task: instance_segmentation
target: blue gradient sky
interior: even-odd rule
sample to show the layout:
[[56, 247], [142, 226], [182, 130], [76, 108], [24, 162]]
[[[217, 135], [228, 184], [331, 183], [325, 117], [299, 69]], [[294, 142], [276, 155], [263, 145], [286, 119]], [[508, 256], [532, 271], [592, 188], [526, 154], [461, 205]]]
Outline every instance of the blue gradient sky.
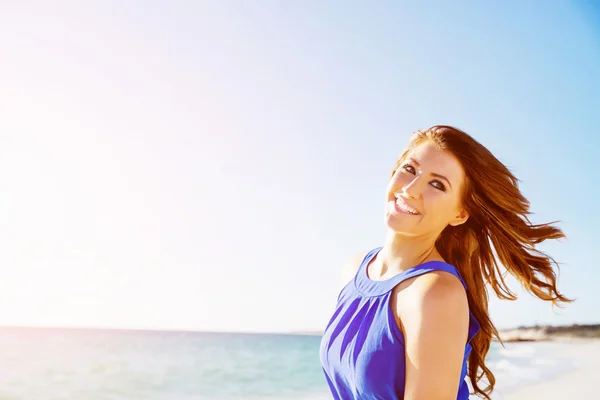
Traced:
[[589, 2], [418, 2], [232, 2], [106, 2], [92, 6], [79, 2], [39, 3], [0, 6], [0, 263], [0, 324], [253, 331], [320, 330], [327, 323], [340, 288], [340, 266], [353, 253], [381, 245], [384, 235], [384, 188], [395, 159], [413, 131], [436, 124], [451, 124], [465, 130], [495, 153], [521, 180], [521, 189], [531, 202], [534, 222], [560, 221], [569, 239], [541, 246], [562, 264], [560, 288], [578, 301], [559, 311], [521, 291], [518, 302], [491, 301], [491, 314], [499, 328], [532, 323], [558, 324], [600, 322], [596, 245], [600, 218], [597, 210], [600, 109], [600, 9]]

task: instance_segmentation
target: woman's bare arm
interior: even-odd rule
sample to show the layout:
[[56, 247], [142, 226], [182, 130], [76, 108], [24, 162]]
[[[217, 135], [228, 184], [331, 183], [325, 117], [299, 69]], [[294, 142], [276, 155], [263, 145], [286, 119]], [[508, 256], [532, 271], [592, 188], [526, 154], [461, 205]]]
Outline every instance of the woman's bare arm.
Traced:
[[455, 400], [458, 392], [468, 330], [469, 316], [467, 297], [461, 282], [453, 276], [444, 272], [433, 272], [416, 278], [407, 290], [413, 292], [408, 296], [402, 296], [402, 303], [396, 307], [405, 339], [406, 380], [404, 400]]

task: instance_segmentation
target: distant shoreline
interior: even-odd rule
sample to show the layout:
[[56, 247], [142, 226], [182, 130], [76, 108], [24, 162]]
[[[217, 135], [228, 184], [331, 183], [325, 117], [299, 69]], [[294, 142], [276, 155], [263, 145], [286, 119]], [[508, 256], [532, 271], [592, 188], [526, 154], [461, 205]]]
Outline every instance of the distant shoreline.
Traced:
[[58, 330], [81, 331], [103, 331], [112, 332], [135, 333], [166, 333], [181, 334], [185, 333], [190, 334], [221, 335], [288, 335], [311, 336], [322, 336], [322, 332], [316, 331], [245, 331], [207, 330], [191, 329], [175, 328], [171, 329], [167, 328], [128, 327], [111, 327], [89, 326], [64, 326], [20, 325], [0, 325], [0, 329], [11, 330], [29, 329], [40, 330]]
[[522, 326], [512, 329], [499, 330], [500, 339], [505, 342], [519, 342], [548, 341], [558, 339], [570, 338], [587, 339], [600, 339], [600, 324], [574, 324], [570, 325], [558, 326], [543, 325], [527, 326]]
[[[592, 339], [600, 339], [600, 324], [573, 324], [571, 325], [556, 326], [546, 325], [520, 326], [516, 328], [499, 330], [500, 339], [504, 342], [526, 342], [549, 341], [557, 339], [571, 338]], [[142, 332], [189, 333], [214, 334], [227, 334], [234, 335], [238, 334], [251, 335], [287, 335], [310, 336], [322, 336], [323, 332], [318, 330], [294, 331], [273, 331], [269, 332], [265, 331], [230, 331], [183, 329], [161, 329], [125, 327], [121, 328], [113, 327], [39, 326], [0, 326], [0, 329], [51, 329], [82, 330], [134, 332], [144, 333]]]
[[[549, 341], [557, 339], [571, 338], [592, 339], [596, 338], [600, 340], [600, 324], [574, 324], [570, 325], [557, 326], [545, 325], [521, 326], [515, 328], [499, 330], [499, 335], [503, 342], [521, 342], [544, 341]], [[321, 331], [293, 331], [289, 334], [298, 335], [323, 336]]]

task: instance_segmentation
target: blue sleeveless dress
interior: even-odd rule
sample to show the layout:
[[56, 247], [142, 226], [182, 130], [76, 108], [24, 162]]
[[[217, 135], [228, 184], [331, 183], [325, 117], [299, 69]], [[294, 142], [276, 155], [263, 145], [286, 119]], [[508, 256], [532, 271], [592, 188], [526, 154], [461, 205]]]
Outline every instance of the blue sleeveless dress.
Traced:
[[[388, 400], [403, 399], [405, 383], [405, 352], [403, 335], [396, 322], [390, 306], [391, 290], [404, 280], [433, 271], [446, 271], [456, 276], [466, 288], [464, 281], [454, 266], [440, 261], [430, 261], [411, 268], [387, 280], [375, 281], [367, 277], [367, 266], [381, 249], [380, 247], [369, 252], [363, 260], [353, 280], [346, 285], [340, 293], [335, 311], [324, 332], [320, 346], [320, 360], [328, 384], [334, 399], [345, 400], [366, 400], [375, 399]], [[472, 348], [469, 342], [481, 327], [470, 313], [469, 333], [464, 355], [460, 382], [457, 382], [457, 400], [469, 400], [469, 388], [465, 378], [467, 373], [467, 358]]]

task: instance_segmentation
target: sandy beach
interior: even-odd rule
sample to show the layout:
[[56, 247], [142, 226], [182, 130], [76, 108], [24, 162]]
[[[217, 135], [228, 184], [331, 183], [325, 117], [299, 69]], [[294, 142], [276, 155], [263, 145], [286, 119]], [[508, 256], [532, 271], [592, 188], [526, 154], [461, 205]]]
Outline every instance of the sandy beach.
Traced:
[[541, 381], [505, 393], [499, 392], [491, 396], [495, 399], [508, 400], [529, 400], [534, 399], [555, 400], [561, 400], [567, 397], [574, 399], [600, 399], [600, 339], [564, 339], [556, 341], [558, 352], [556, 356], [572, 367], [570, 371], [550, 376]]

